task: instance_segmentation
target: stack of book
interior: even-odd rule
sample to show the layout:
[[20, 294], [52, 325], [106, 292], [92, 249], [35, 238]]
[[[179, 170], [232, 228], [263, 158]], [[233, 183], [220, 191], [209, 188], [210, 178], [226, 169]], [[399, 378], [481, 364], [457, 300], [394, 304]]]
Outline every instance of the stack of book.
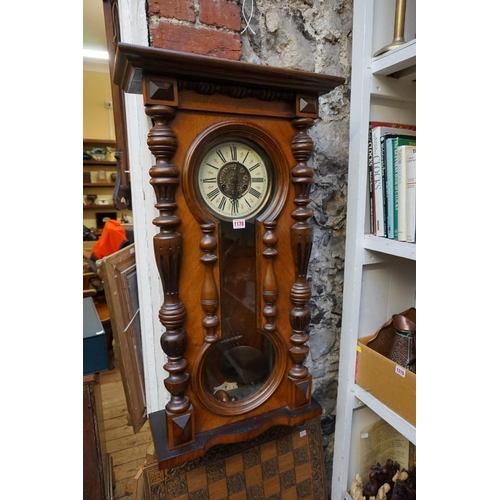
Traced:
[[416, 125], [375, 121], [371, 121], [369, 126], [368, 149], [368, 158], [370, 209], [370, 231], [374, 235], [405, 242], [416, 243]]

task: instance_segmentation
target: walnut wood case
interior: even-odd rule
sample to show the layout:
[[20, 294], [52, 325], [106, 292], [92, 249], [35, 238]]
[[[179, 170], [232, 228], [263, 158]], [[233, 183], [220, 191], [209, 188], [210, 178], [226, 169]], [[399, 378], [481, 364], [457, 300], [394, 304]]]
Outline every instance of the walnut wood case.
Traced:
[[[314, 144], [307, 132], [318, 116], [318, 98], [344, 82], [340, 77], [270, 67], [120, 43], [115, 60], [114, 81], [126, 92], [142, 94], [146, 112], [153, 124], [145, 141], [156, 160], [150, 171], [150, 182], [155, 192], [158, 215], [152, 222], [160, 229], [154, 238], [155, 255], [164, 293], [164, 302], [159, 311], [159, 319], [165, 329], [161, 339], [161, 346], [166, 355], [166, 377], [164, 383], [170, 397], [165, 410], [149, 415], [160, 470], [202, 456], [211, 446], [251, 439], [277, 424], [292, 426], [321, 414], [321, 408], [312, 398], [312, 378], [304, 363], [309, 353], [307, 332], [310, 316], [308, 305], [311, 293], [307, 280], [307, 270], [313, 242], [313, 229], [309, 222], [312, 213], [308, 206], [313, 170], [308, 164]], [[200, 160], [212, 145], [227, 140], [249, 141], [265, 152], [272, 165], [272, 188], [268, 201], [242, 231], [253, 231], [247, 257], [254, 271], [255, 303], [251, 314], [260, 335], [270, 347], [271, 368], [267, 379], [248, 397], [215, 396], [207, 389], [206, 374], [215, 347], [225, 340], [224, 325], [227, 313], [223, 282], [232, 271], [224, 256], [224, 223], [205, 207], [196, 190], [196, 170]], [[256, 339], [254, 349], [263, 349]]]

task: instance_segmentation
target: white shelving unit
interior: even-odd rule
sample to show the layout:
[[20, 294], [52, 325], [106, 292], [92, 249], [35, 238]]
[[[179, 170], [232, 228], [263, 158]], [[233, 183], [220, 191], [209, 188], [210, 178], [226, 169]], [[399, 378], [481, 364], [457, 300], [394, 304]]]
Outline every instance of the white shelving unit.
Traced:
[[415, 0], [406, 0], [405, 44], [374, 58], [374, 52], [392, 41], [394, 32], [395, 0], [354, 0], [350, 133], [350, 148], [343, 314], [340, 353], [339, 378], [331, 500], [352, 500], [347, 491], [359, 470], [360, 461], [359, 452], [360, 430], [380, 419], [384, 420], [412, 443], [416, 445], [416, 428], [355, 383], [356, 347], [358, 338], [371, 335], [391, 316], [416, 305], [415, 279], [416, 261], [416, 245], [370, 235], [369, 224], [367, 150], [369, 120], [376, 120], [416, 124], [416, 69]]

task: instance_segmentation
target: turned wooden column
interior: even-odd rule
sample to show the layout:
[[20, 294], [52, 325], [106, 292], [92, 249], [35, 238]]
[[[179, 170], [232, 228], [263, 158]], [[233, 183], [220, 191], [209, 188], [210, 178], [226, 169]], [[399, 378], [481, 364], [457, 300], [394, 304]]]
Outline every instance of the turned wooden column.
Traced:
[[163, 288], [164, 300], [159, 312], [159, 319], [165, 330], [160, 339], [161, 346], [168, 359], [164, 367], [168, 374], [164, 381], [164, 385], [172, 397], [165, 406], [167, 422], [169, 448], [173, 449], [194, 440], [192, 409], [190, 399], [184, 394], [189, 382], [188, 364], [184, 356], [188, 340], [183, 325], [186, 315], [185, 307], [179, 296], [179, 283], [182, 266], [183, 246], [182, 234], [178, 231], [181, 221], [176, 214], [177, 204], [175, 198], [176, 191], [179, 185], [179, 169], [170, 161], [177, 149], [177, 137], [168, 124], [175, 115], [175, 109], [165, 105], [148, 105], [145, 112], [153, 120], [153, 126], [148, 135], [147, 143], [156, 160], [156, 164], [150, 169], [151, 182], [157, 199], [155, 206], [159, 211], [159, 216], [152, 221], [160, 230], [153, 239], [156, 262]]
[[307, 368], [304, 363], [309, 353], [309, 348], [306, 344], [310, 338], [306, 332], [310, 319], [310, 311], [308, 305], [311, 295], [311, 290], [307, 282], [307, 275], [312, 246], [313, 234], [313, 228], [308, 222], [313, 213], [308, 207], [310, 200], [310, 187], [313, 180], [313, 170], [307, 163], [311, 156], [314, 148], [313, 142], [307, 132], [314, 122], [312, 118], [296, 118], [292, 122], [297, 131], [292, 141], [292, 153], [298, 164], [291, 170], [291, 181], [294, 187], [295, 193], [294, 203], [297, 207], [292, 213], [292, 218], [296, 221], [291, 228], [292, 249], [295, 272], [295, 280], [290, 293], [290, 300], [294, 307], [290, 313], [290, 321], [293, 333], [290, 338], [292, 346], [289, 350], [289, 355], [293, 363], [288, 375], [290, 380], [292, 393], [290, 397], [291, 405], [296, 408], [311, 404], [312, 388], [312, 379]]
[[204, 234], [200, 243], [200, 247], [204, 253], [200, 259], [204, 265], [205, 271], [201, 294], [201, 304], [206, 317], [203, 320], [203, 326], [206, 332], [204, 341], [207, 343], [214, 343], [218, 341], [217, 329], [219, 325], [219, 319], [216, 314], [219, 303], [218, 292], [214, 276], [214, 267], [218, 259], [215, 253], [217, 246], [217, 241], [214, 236], [215, 224], [201, 224], [201, 229]]
[[274, 262], [277, 258], [278, 252], [275, 247], [277, 243], [277, 237], [275, 233], [276, 225], [276, 221], [268, 221], [263, 223], [266, 231], [263, 237], [263, 241], [267, 248], [262, 252], [265, 260], [265, 271], [262, 295], [266, 305], [263, 310], [263, 314], [266, 319], [266, 323], [263, 328], [268, 333], [273, 335], [276, 331], [276, 323], [277, 309], [275, 304], [278, 294], [278, 285], [274, 268]]

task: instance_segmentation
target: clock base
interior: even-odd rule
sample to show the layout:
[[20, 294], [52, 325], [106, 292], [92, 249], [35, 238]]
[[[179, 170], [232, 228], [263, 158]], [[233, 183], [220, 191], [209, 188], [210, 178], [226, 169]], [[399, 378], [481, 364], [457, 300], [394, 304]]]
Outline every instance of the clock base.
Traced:
[[280, 408], [265, 414], [209, 431], [197, 434], [195, 442], [180, 448], [171, 451], [167, 445], [167, 438], [166, 415], [164, 409], [149, 414], [149, 422], [156, 453], [158, 469], [162, 470], [180, 465], [204, 456], [209, 449], [216, 445], [223, 444], [236, 443], [253, 439], [274, 426], [282, 425], [291, 427], [321, 415], [323, 409], [313, 398], [310, 406], [293, 411], [286, 407]]

